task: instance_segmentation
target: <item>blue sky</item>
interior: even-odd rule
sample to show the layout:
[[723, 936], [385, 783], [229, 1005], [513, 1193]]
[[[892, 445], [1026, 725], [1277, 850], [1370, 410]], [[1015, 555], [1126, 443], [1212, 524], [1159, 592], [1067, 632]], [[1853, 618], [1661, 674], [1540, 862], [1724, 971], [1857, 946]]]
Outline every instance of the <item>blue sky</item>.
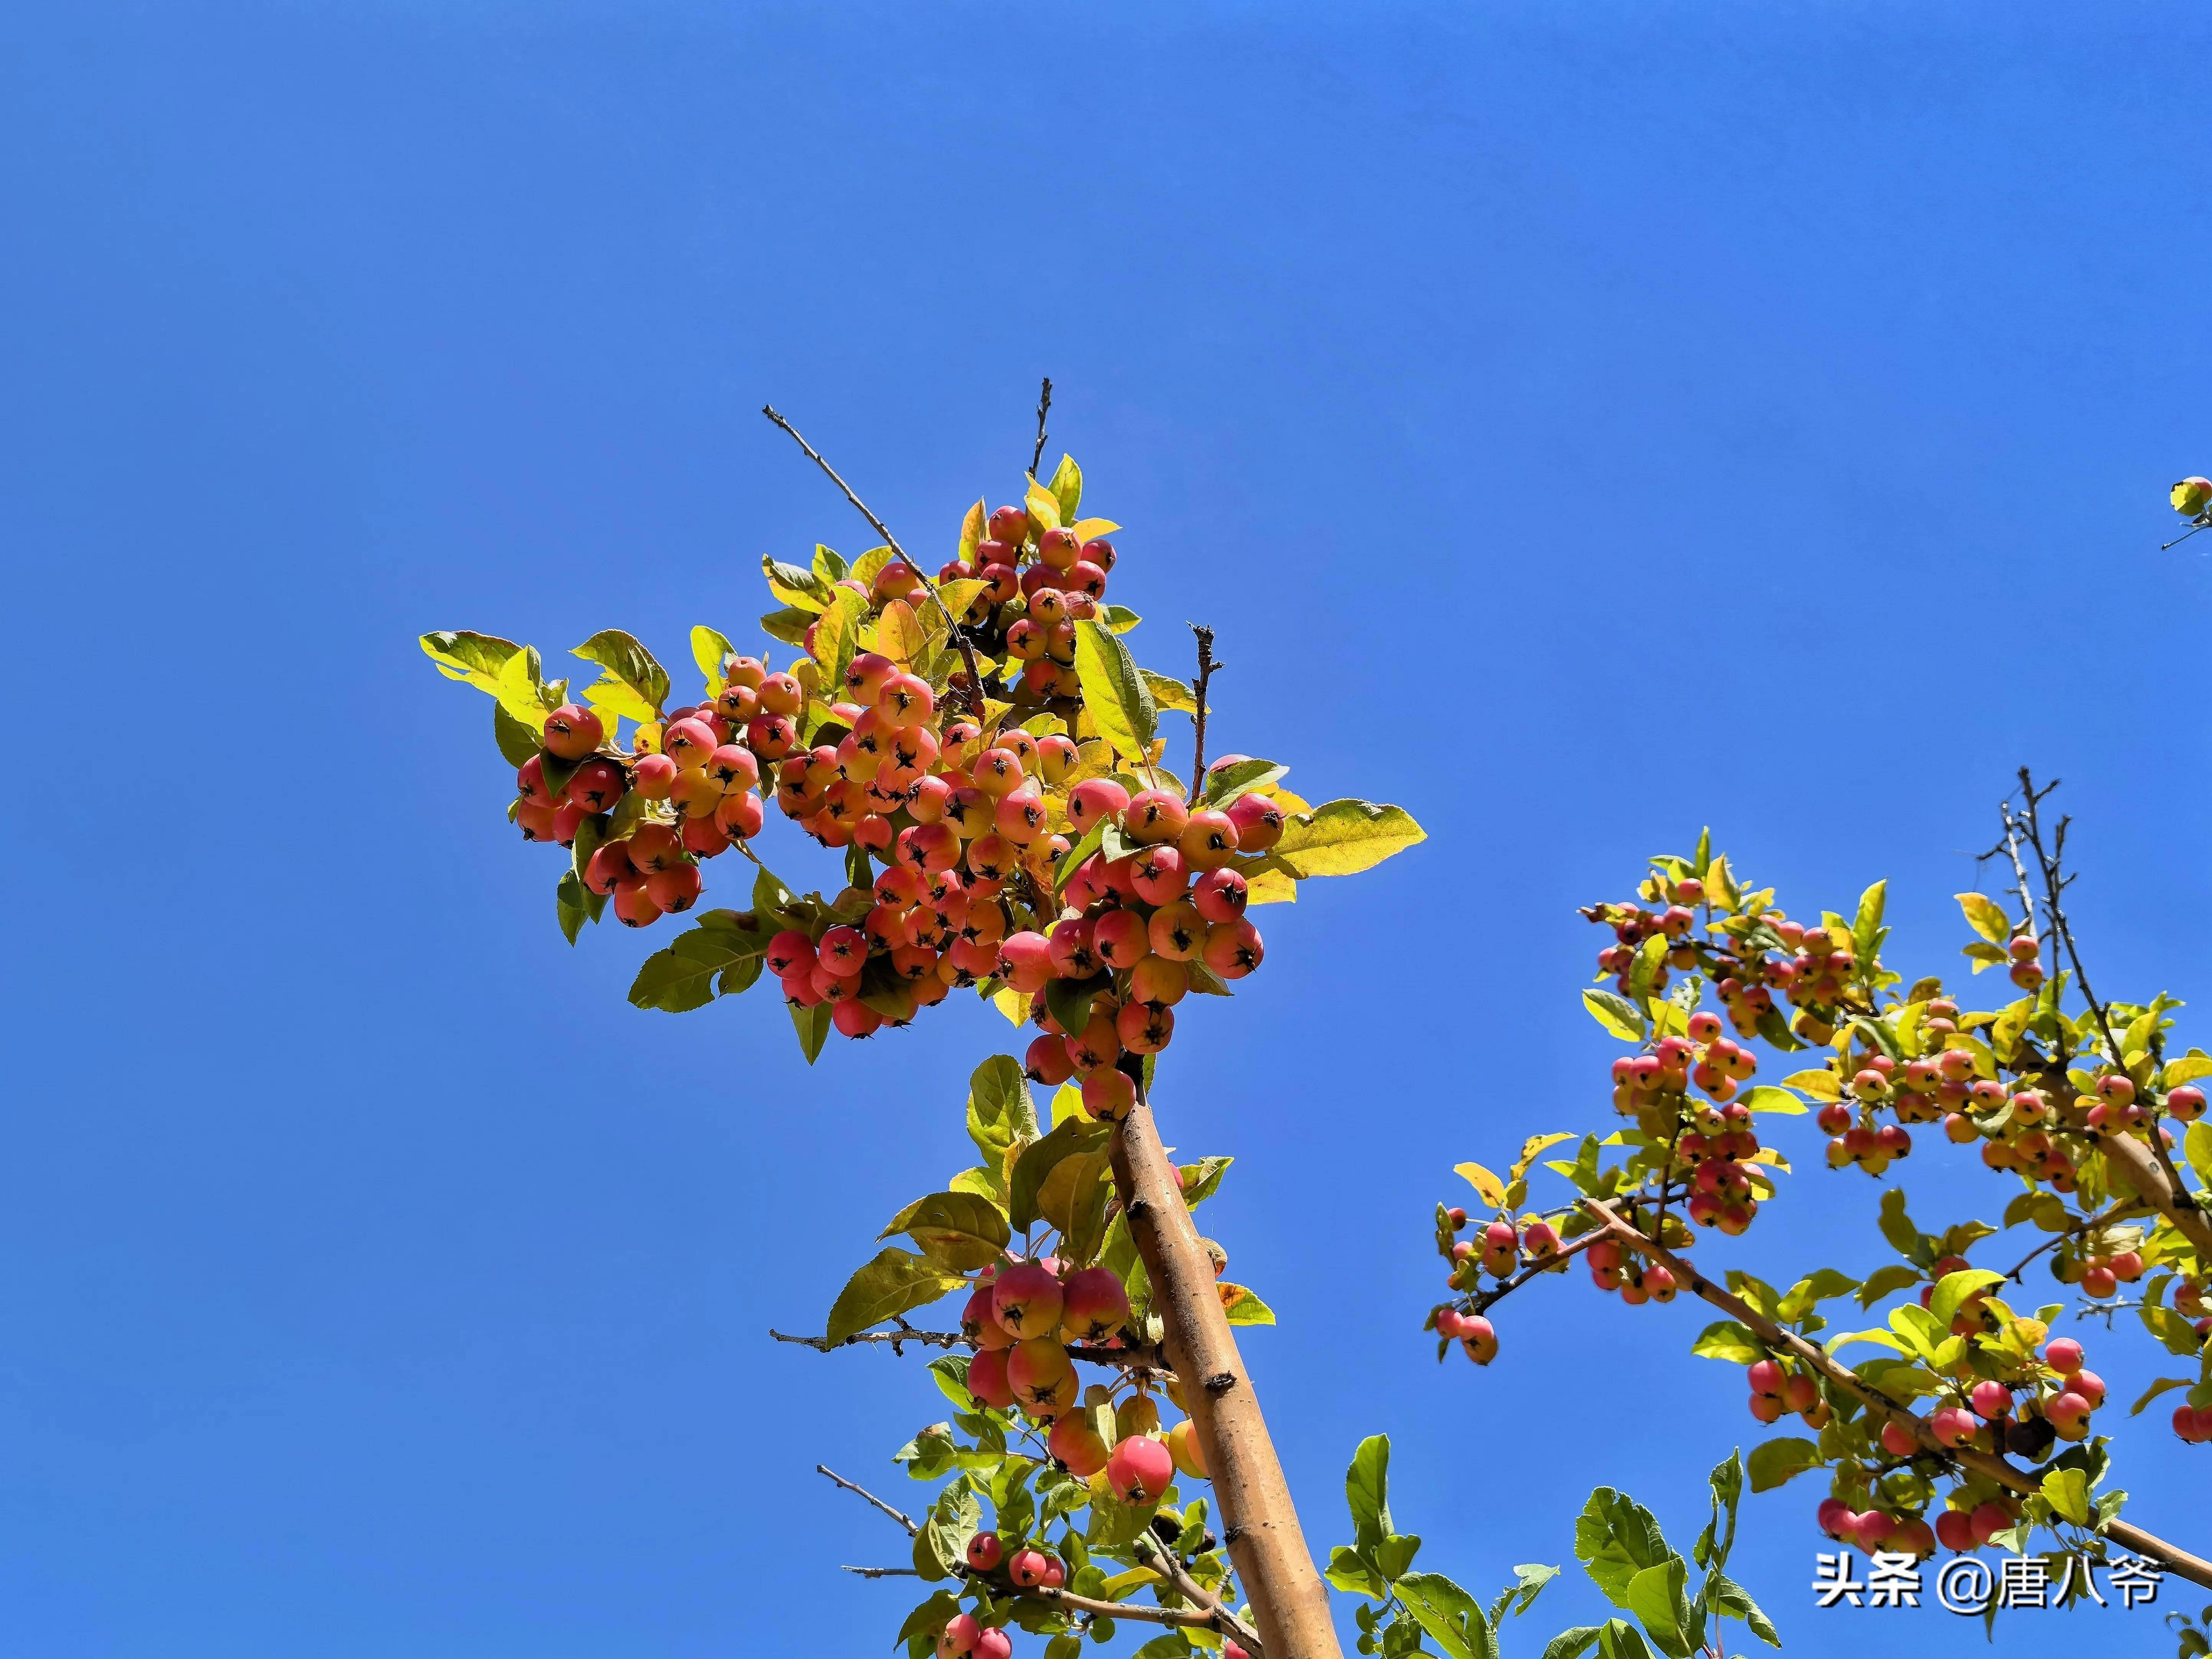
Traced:
[[[1696, 1310], [1626, 1310], [1574, 1284], [1506, 1304], [1499, 1364], [1437, 1369], [1416, 1327], [1437, 1288], [1426, 1222], [1460, 1158], [1503, 1159], [1528, 1132], [1600, 1123], [1609, 1044], [1577, 1005], [1596, 939], [1572, 914], [1703, 825], [1792, 908], [1842, 908], [1886, 874], [1900, 961], [1948, 972], [1965, 937], [1953, 905], [2017, 763], [2064, 776], [2095, 981], [2118, 996], [2206, 992], [2200, 544], [2161, 555], [2168, 481], [2212, 465], [2203, 413], [2207, 24], [2191, 8], [1738, 7], [15, 6], [0, 27], [0, 532], [13, 599], [16, 915], [0, 978], [11, 1060], [0, 1169], [0, 1602], [12, 1652], [603, 1656], [879, 1651], [907, 1601], [836, 1568], [899, 1555], [889, 1529], [810, 1469], [896, 1481], [885, 1455], [939, 1407], [884, 1354], [817, 1358], [764, 1338], [818, 1322], [885, 1218], [963, 1164], [962, 1080], [1012, 1030], [976, 1006], [805, 1068], [766, 997], [674, 1020], [623, 1000], [647, 942], [608, 928], [571, 951], [553, 927], [550, 855], [511, 842], [483, 699], [436, 678], [413, 635], [470, 626], [556, 647], [619, 625], [681, 664], [690, 625], [750, 626], [760, 554], [867, 546], [866, 532], [755, 410], [774, 399], [924, 549], [1018, 477], [1041, 374], [1098, 507], [1128, 526], [1115, 596], [1147, 616], [1139, 655], [1180, 668], [1190, 617], [1219, 630], [1221, 741], [1289, 763], [1297, 789], [1401, 801], [1431, 832], [1418, 852], [1264, 916], [1271, 955], [1245, 994], [1182, 1026], [1160, 1091], [1171, 1141], [1239, 1160], [1207, 1223], [1284, 1322], [1245, 1346], [1317, 1547], [1346, 1537], [1340, 1470], [1361, 1435], [1395, 1436], [1397, 1511], [1435, 1567], [1486, 1587], [1520, 1560], [1570, 1560], [1572, 1515], [1598, 1481], [1643, 1495], [1686, 1543], [1716, 1457], [1759, 1437], [1735, 1378], [1686, 1355]], [[1798, 1654], [1950, 1651], [1948, 1615], [1812, 1613], [1813, 1492], [1752, 1499], [1741, 1568]], [[1874, 1184], [1807, 1170], [1729, 1261], [1874, 1267]], [[2119, 1449], [2134, 1519], [2188, 1537], [2211, 1458], [2140, 1424]], [[2022, 1652], [2164, 1650], [2151, 1614], [2021, 1615]], [[1924, 1221], [1998, 1210], [2007, 1194], [1932, 1154], [1899, 1168]], [[1575, 1575], [1508, 1638], [1528, 1654], [1595, 1601]], [[2122, 1385], [2154, 1374], [2148, 1338], [2092, 1333], [2093, 1364]]]

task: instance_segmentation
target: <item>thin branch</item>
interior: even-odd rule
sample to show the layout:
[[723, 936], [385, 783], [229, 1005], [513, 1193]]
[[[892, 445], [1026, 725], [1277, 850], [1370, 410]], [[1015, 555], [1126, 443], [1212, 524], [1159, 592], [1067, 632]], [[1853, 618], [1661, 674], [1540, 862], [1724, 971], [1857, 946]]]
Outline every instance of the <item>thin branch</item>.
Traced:
[[1134, 1542], [1140, 1558], [1148, 1554], [1155, 1570], [1162, 1573], [1176, 1592], [1197, 1609], [1212, 1615], [1212, 1630], [1234, 1639], [1253, 1654], [1261, 1653], [1257, 1632], [1218, 1599], [1197, 1584], [1175, 1554], [1149, 1534], [1139, 1534]]
[[859, 1495], [878, 1510], [902, 1526], [910, 1538], [919, 1534], [919, 1527], [911, 1518], [887, 1504], [866, 1489], [839, 1476], [824, 1465], [817, 1464], [817, 1472], [826, 1477], [839, 1487]]
[[2024, 1283], [2021, 1278], [2022, 1271], [2039, 1256], [2073, 1237], [2094, 1231], [2136, 1211], [2153, 1209], [2147, 1202], [2130, 1200], [2121, 1201], [2098, 1216], [2083, 1218], [2050, 1237], [2004, 1273], [2004, 1277], [2017, 1283]]
[[981, 714], [981, 679], [972, 646], [963, 632], [962, 621], [950, 611], [939, 595], [933, 581], [915, 561], [907, 554], [888, 528], [865, 504], [821, 454], [813, 448], [786, 418], [769, 405], [763, 405], [763, 414], [786, 432], [842, 493], [850, 503], [866, 519], [897, 557], [910, 569], [946, 619], [950, 635], [959, 647], [966, 670], [971, 711]]
[[[2060, 902], [2061, 893], [2072, 878], [2062, 878], [2061, 868], [2065, 835], [2070, 819], [2063, 816], [2057, 827], [2052, 848], [2046, 854], [2041, 838], [2038, 810], [2039, 801], [2059, 786], [2056, 779], [2039, 794], [2034, 789], [2028, 768], [2022, 766], [2018, 773], [2027, 796], [2025, 823], [2030, 841], [2043, 867], [2046, 890], [2046, 907], [2052, 927], [2073, 967], [2075, 984], [2096, 1019], [2106, 1042], [2109, 1061], [2117, 1067], [2124, 1064], [2122, 1048], [2111, 1026], [2105, 1006], [2093, 994], [2070, 926]], [[2193, 1212], [2200, 1207], [2172, 1159], [2154, 1114], [2150, 1120], [2149, 1149], [2171, 1185], [2174, 1208]]]
[[2199, 523], [2182, 537], [2161, 545], [2160, 551], [2169, 550], [2207, 528], [2212, 528], [2212, 523]]
[[1212, 658], [1213, 631], [1204, 624], [1190, 624], [1197, 641], [1198, 672], [1195, 684], [1194, 738], [1193, 774], [1188, 799], [1191, 805], [1195, 805], [1202, 794], [1205, 777], [1206, 725], [1207, 714], [1207, 687], [1213, 673], [1224, 665]]
[[[1622, 1243], [1668, 1267], [1692, 1293], [1743, 1324], [1771, 1348], [1786, 1352], [1836, 1389], [1892, 1417], [1936, 1456], [1990, 1478], [2014, 1492], [2028, 1495], [2040, 1491], [2039, 1476], [2016, 1468], [2000, 1455], [1944, 1447], [1936, 1438], [1928, 1420], [1866, 1382], [1814, 1342], [1780, 1326], [1739, 1298], [1710, 1282], [1703, 1274], [1622, 1219], [1600, 1200], [1584, 1199], [1583, 1206]], [[2201, 1586], [2212, 1589], [2212, 1564], [2127, 1522], [2113, 1520], [2103, 1525], [2101, 1532], [2132, 1552], [2161, 1559], [2171, 1571]]]
[[[833, 1344], [824, 1337], [794, 1336], [769, 1328], [773, 1340], [826, 1353], [848, 1346], [872, 1344], [889, 1344], [896, 1353], [902, 1353], [902, 1344], [911, 1342], [921, 1346], [948, 1349], [974, 1348], [978, 1345], [963, 1334], [901, 1328], [896, 1331], [860, 1331]], [[1087, 1344], [1066, 1344], [1064, 1350], [1071, 1358], [1117, 1369], [1172, 1374], [1163, 1349], [1156, 1344], [1137, 1344], [1115, 1348]]]
[[1036, 412], [1037, 431], [1032, 459], [1028, 470], [1030, 477], [1034, 481], [1047, 441], [1046, 420], [1051, 402], [1052, 383], [1048, 376], [1042, 380], [1040, 399]]
[[1601, 1231], [1592, 1231], [1565, 1245], [1550, 1258], [1530, 1266], [1511, 1279], [1474, 1296], [1472, 1312], [1480, 1314], [1518, 1289], [1583, 1251], [1604, 1236]]
[[841, 1570], [866, 1579], [877, 1579], [896, 1577], [920, 1577], [919, 1570], [909, 1567], [864, 1567], [844, 1565]]

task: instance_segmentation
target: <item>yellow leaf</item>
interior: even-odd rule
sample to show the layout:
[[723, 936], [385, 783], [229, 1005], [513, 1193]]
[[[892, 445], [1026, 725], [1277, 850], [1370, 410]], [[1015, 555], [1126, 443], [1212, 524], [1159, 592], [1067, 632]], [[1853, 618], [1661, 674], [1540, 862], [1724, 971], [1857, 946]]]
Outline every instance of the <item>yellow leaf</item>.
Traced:
[[1297, 882], [1286, 873], [1279, 870], [1268, 869], [1256, 872], [1248, 878], [1247, 900], [1248, 906], [1279, 902], [1296, 902]]
[[994, 995], [991, 1000], [994, 1006], [1012, 1023], [1018, 1026], [1025, 1023], [1030, 1012], [1030, 1000], [1010, 988], [1004, 988]]
[[1493, 1173], [1478, 1163], [1468, 1162], [1455, 1165], [1454, 1170], [1471, 1184], [1487, 1204], [1495, 1208], [1503, 1208], [1504, 1202], [1504, 1186]]
[[1087, 620], [1076, 623], [1076, 663], [1085, 713], [1115, 752], [1133, 762], [1145, 763], [1158, 721], [1152, 698], [1126, 646], [1099, 623]]
[[1835, 1073], [1824, 1069], [1802, 1071], [1784, 1079], [1784, 1086], [1816, 1098], [1832, 1102], [1840, 1100], [1842, 1094], [1840, 1081]]
[[1983, 894], [1975, 892], [1959, 894], [1955, 896], [1970, 926], [1990, 944], [2002, 947], [2013, 934], [2010, 919], [2001, 907]]
[[959, 543], [958, 559], [964, 563], [972, 561], [976, 546], [983, 538], [987, 520], [986, 502], [979, 499], [969, 510], [963, 520]]
[[1117, 532], [1122, 527], [1116, 523], [1104, 518], [1087, 518], [1077, 521], [1071, 528], [1080, 541], [1086, 541]]
[[911, 607], [903, 600], [894, 600], [886, 605], [877, 621], [877, 649], [882, 655], [903, 666], [909, 666], [919, 654], [928, 648], [928, 641], [924, 630]]
[[1044, 531], [1060, 527], [1061, 522], [1059, 503], [1048, 489], [1032, 482], [1026, 494], [1024, 504], [1033, 534], [1042, 535]]
[[1347, 875], [1362, 872], [1426, 839], [1425, 833], [1403, 808], [1342, 799], [1290, 817], [1273, 853], [1302, 878]]
[[1310, 814], [1313, 810], [1312, 805], [1298, 795], [1279, 784], [1259, 792], [1275, 801], [1286, 816], [1296, 814]]

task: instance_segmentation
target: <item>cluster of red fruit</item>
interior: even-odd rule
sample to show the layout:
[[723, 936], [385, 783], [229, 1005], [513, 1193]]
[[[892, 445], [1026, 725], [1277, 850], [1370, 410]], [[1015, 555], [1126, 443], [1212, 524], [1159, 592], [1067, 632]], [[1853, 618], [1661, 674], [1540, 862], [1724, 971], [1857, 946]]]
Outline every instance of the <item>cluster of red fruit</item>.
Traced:
[[[2014, 1382], [1984, 1377], [1932, 1412], [1928, 1425], [1937, 1443], [1946, 1449], [2039, 1459], [2058, 1440], [2081, 1442], [2091, 1433], [2090, 1415], [2105, 1401], [2105, 1383], [2084, 1367], [2082, 1346], [2069, 1338], [2050, 1340], [2042, 1353], [2048, 1376], [2037, 1373]], [[1938, 1516], [1932, 1528], [1923, 1516], [1875, 1509], [1856, 1513], [1834, 1497], [1820, 1505], [1818, 1524], [1830, 1536], [1872, 1550], [1886, 1549], [1926, 1556], [1941, 1546], [1961, 1553], [1985, 1546], [1995, 1534], [2018, 1523], [2017, 1501], [2005, 1494], [1981, 1497], [1962, 1486], [1956, 1501]], [[1775, 1420], [1789, 1392], [1813, 1381], [1769, 1359], [1749, 1367], [1753, 1414], [1765, 1423]], [[1893, 1418], [1880, 1426], [1881, 1449], [1895, 1458], [1909, 1460], [1927, 1455], [1911, 1425]], [[1972, 1297], [1954, 1322], [1954, 1332], [1982, 1328]], [[2176, 1415], [2176, 1429], [2194, 1429], [2197, 1414], [2185, 1406]]]
[[[1200, 971], [1223, 981], [1249, 975], [1265, 954], [1260, 933], [1244, 916], [1249, 886], [1230, 860], [1274, 845], [1284, 816], [1272, 799], [1248, 793], [1220, 810], [1194, 810], [1165, 789], [1129, 790], [1112, 778], [1091, 777], [1060, 790], [1077, 760], [1072, 740], [1012, 730], [985, 738], [969, 721], [948, 725], [945, 750], [931, 757], [943, 769], [917, 780], [907, 809], [918, 821], [896, 830], [864, 920], [829, 928], [818, 940], [791, 930], [772, 942], [766, 963], [796, 1004], [834, 1003], [836, 1027], [854, 1036], [872, 1031], [881, 1018], [854, 999], [871, 959], [884, 960], [920, 1006], [992, 978], [1026, 998], [1048, 1035], [1030, 1048], [1029, 1076], [1048, 1085], [1082, 1076], [1085, 1108], [1101, 1118], [1125, 1115], [1133, 1099], [1130, 1080], [1114, 1068], [1121, 1054], [1157, 1054], [1171, 1041], [1176, 1006]], [[1073, 870], [1055, 904], [1056, 866], [1071, 843], [1044, 827], [1057, 816], [1080, 836], [1103, 821], [1114, 826], [1129, 850], [1094, 853]], [[1082, 1030], [1068, 1031], [1048, 1007], [1047, 987], [1055, 981], [1079, 982], [1094, 994]], [[1015, 924], [1054, 915], [1048, 931]]]
[[1195, 1479], [1206, 1476], [1202, 1445], [1188, 1418], [1163, 1434], [1157, 1405], [1143, 1382], [1109, 1415], [1097, 1409], [1110, 1403], [1114, 1390], [1101, 1385], [1080, 1391], [1069, 1347], [1118, 1348], [1130, 1310], [1123, 1283], [1111, 1270], [1097, 1267], [1069, 1271], [1054, 1258], [996, 1263], [981, 1270], [961, 1320], [963, 1334], [976, 1346], [966, 1378], [969, 1392], [983, 1403], [1000, 1410], [1016, 1408], [1048, 1425], [1047, 1449], [1070, 1473], [1085, 1480], [1103, 1472], [1115, 1497], [1127, 1504], [1158, 1502], [1178, 1470]]
[[1774, 1013], [1777, 991], [1799, 1012], [1791, 1027], [1810, 1042], [1827, 1042], [1859, 966], [1850, 933], [1824, 927], [1806, 927], [1770, 909], [1758, 917], [1764, 929], [1791, 954], [1771, 957], [1750, 936], [1719, 944], [1696, 939], [1696, 907], [1708, 902], [1706, 883], [1695, 876], [1673, 879], [1655, 876], [1644, 884], [1650, 901], [1665, 900], [1663, 910], [1641, 904], [1598, 903], [1583, 911], [1587, 919], [1612, 927], [1618, 943], [1600, 951], [1597, 965], [1623, 994], [1633, 994], [1638, 950], [1654, 937], [1666, 941], [1662, 961], [1651, 973], [1646, 992], [1655, 994], [1666, 989], [1668, 969], [1705, 971], [1739, 1037], [1759, 1035], [1761, 1019]]
[[[1670, 1179], [1687, 1177], [1692, 1191], [1686, 1206], [1692, 1221], [1738, 1237], [1748, 1227], [1759, 1207], [1747, 1162], [1761, 1150], [1747, 1106], [1735, 1099], [1739, 1085], [1756, 1073], [1756, 1057], [1723, 1034], [1720, 1017], [1702, 1010], [1686, 1020], [1687, 1035], [1662, 1037], [1650, 1053], [1614, 1060], [1612, 1070], [1615, 1110], [1635, 1120], [1651, 1146], [1673, 1147], [1667, 1172]], [[1693, 1101], [1687, 1091], [1693, 1086], [1709, 1098]]]
[[1084, 537], [1081, 528], [1045, 525], [1024, 507], [1006, 506], [993, 511], [969, 556], [947, 562], [938, 574], [940, 583], [978, 580], [985, 586], [970, 601], [963, 619], [983, 647], [1008, 662], [1022, 664], [1015, 690], [1033, 702], [1077, 696], [1074, 623], [1097, 616], [1117, 555], [1113, 544], [1103, 536]]
[[[1002, 1595], [1025, 1589], [1063, 1588], [1068, 1577], [1066, 1565], [1058, 1556], [1019, 1542], [1011, 1553], [996, 1531], [979, 1531], [970, 1539], [965, 1552], [968, 1577], [984, 1581]], [[947, 1620], [935, 1643], [939, 1659], [1010, 1659], [1012, 1639], [1003, 1626], [982, 1625], [969, 1613], [960, 1612]]]
[[[629, 834], [598, 846], [586, 866], [585, 884], [601, 896], [611, 896], [617, 919], [635, 927], [692, 908], [702, 890], [697, 860], [713, 857], [757, 833], [763, 821], [757, 763], [745, 723], [718, 707], [678, 709], [658, 729], [641, 728], [638, 751], [627, 757], [602, 749], [609, 738], [600, 717], [586, 707], [571, 703], [554, 709], [544, 720], [544, 751], [520, 768], [514, 817], [526, 840], [547, 840], [571, 848], [585, 819], [614, 812], [628, 796], [652, 805], [631, 815]], [[753, 676], [743, 694], [757, 708], [761, 689], [771, 679], [757, 662], [739, 659], [732, 672]]]

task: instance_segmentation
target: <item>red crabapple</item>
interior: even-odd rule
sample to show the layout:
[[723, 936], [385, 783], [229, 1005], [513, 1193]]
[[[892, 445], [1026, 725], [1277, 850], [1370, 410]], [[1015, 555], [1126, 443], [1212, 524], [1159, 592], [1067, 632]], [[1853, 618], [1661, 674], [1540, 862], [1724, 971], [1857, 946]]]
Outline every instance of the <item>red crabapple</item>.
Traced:
[[1132, 971], [1129, 1000], [1150, 1007], [1161, 1008], [1172, 1007], [1181, 1001], [1188, 992], [1189, 975], [1187, 965], [1156, 955], [1141, 959]]
[[1123, 1048], [1133, 1054], [1146, 1054], [1163, 1051], [1171, 1040], [1175, 1020], [1172, 1008], [1152, 1007], [1133, 1001], [1124, 1006], [1116, 1017], [1115, 1030]]
[[972, 1653], [981, 1631], [977, 1622], [969, 1613], [961, 1612], [950, 1618], [939, 1633], [937, 1644], [938, 1659], [962, 1659]]
[[2046, 1344], [2044, 1352], [2045, 1363], [2063, 1375], [2071, 1376], [2081, 1370], [2085, 1356], [2081, 1344], [2073, 1339], [2057, 1338]]
[[1461, 1346], [1474, 1363], [1486, 1366], [1495, 1358], [1498, 1348], [1498, 1340], [1491, 1322], [1480, 1315], [1463, 1317], [1461, 1325]]
[[1127, 1504], [1143, 1504], [1157, 1500], [1172, 1481], [1174, 1471], [1171, 1455], [1161, 1442], [1146, 1436], [1130, 1436], [1117, 1443], [1109, 1457], [1106, 1471], [1108, 1481], [1116, 1498]]
[[1091, 1072], [1084, 1079], [1081, 1091], [1083, 1105], [1086, 1114], [1096, 1121], [1117, 1121], [1126, 1117], [1134, 1104], [1134, 1091], [1131, 1079], [1117, 1070], [1103, 1067]]
[[1208, 871], [1199, 878], [1192, 892], [1192, 900], [1202, 919], [1211, 925], [1233, 924], [1243, 917], [1248, 902], [1248, 885], [1243, 877], [1233, 869], [1216, 868]]
[[1078, 832], [1085, 832], [1103, 817], [1119, 816], [1130, 804], [1129, 793], [1122, 786], [1108, 779], [1088, 779], [1069, 793], [1066, 811], [1069, 823]]
[[1159, 906], [1170, 905], [1183, 896], [1189, 884], [1189, 867], [1182, 853], [1172, 845], [1146, 847], [1137, 855], [1131, 866], [1131, 880], [1139, 898], [1146, 904]]
[[1206, 966], [1223, 980], [1239, 979], [1259, 967], [1264, 957], [1264, 945], [1259, 932], [1248, 917], [1237, 921], [1214, 926], [1206, 931], [1202, 955]]
[[1105, 1267], [1090, 1267], [1072, 1273], [1063, 1285], [1062, 1335], [1073, 1340], [1094, 1343], [1108, 1340], [1122, 1328], [1131, 1312], [1126, 1290], [1119, 1276]]
[[1069, 1079], [1076, 1071], [1066, 1040], [1048, 1035], [1040, 1036], [1030, 1044], [1024, 1056], [1024, 1073], [1030, 1080], [1047, 1087], [1055, 1087]]
[[1003, 1545], [996, 1532], [983, 1531], [974, 1534], [967, 1546], [966, 1557], [969, 1568], [980, 1572], [989, 1572], [999, 1565], [1003, 1556]]
[[678, 863], [647, 878], [647, 890], [657, 908], [665, 913], [676, 914], [690, 909], [696, 902], [702, 886], [700, 871], [695, 864]]
[[1225, 813], [1216, 811], [1201, 811], [1190, 816], [1176, 842], [1191, 868], [1204, 871], [1224, 866], [1237, 855], [1239, 843], [1236, 826]]
[[1198, 958], [1207, 943], [1207, 927], [1194, 906], [1186, 901], [1166, 905], [1155, 912], [1147, 927], [1148, 946], [1152, 953], [1179, 963]]
[[1057, 1419], [1048, 1436], [1047, 1447], [1051, 1455], [1079, 1479], [1086, 1480], [1105, 1469], [1111, 1450], [1096, 1431], [1087, 1413], [1072, 1413]]
[[543, 726], [544, 750], [564, 762], [580, 760], [598, 750], [605, 735], [602, 721], [589, 708], [568, 702], [549, 713]]
[[647, 891], [647, 878], [641, 876], [634, 876], [616, 884], [613, 908], [618, 921], [631, 927], [647, 927], [658, 920], [661, 912]]
[[1000, 1325], [1018, 1339], [1042, 1337], [1057, 1329], [1063, 1312], [1063, 1290], [1058, 1279], [1040, 1263], [1024, 1261], [1000, 1270], [994, 1288], [994, 1312]]
[[1100, 962], [1115, 969], [1132, 968], [1151, 952], [1146, 920], [1134, 910], [1115, 908], [1099, 917], [1093, 927], [1092, 946]]
[[1011, 1638], [1003, 1628], [991, 1627], [980, 1631], [971, 1659], [1010, 1659], [1012, 1650]]
[[1180, 797], [1163, 790], [1146, 790], [1132, 798], [1121, 815], [1124, 833], [1133, 841], [1145, 845], [1176, 842], [1189, 822], [1188, 809]]

